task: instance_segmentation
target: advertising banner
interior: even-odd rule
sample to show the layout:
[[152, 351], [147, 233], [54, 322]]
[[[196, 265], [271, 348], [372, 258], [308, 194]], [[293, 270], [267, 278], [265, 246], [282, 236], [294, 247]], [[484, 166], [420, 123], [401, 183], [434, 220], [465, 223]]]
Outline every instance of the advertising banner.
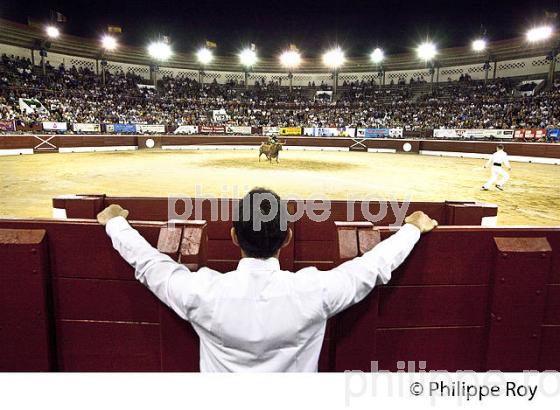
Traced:
[[362, 129], [358, 129], [359, 133], [358, 135], [359, 137], [368, 138], [382, 138], [389, 137], [390, 135], [390, 130], [387, 128], [360, 128]]
[[262, 129], [262, 135], [268, 136], [281, 134], [280, 133], [280, 128], [278, 127], [270, 127], [264, 126]]
[[43, 130], [48, 131], [58, 131], [63, 132], [67, 130], [67, 123], [65, 122], [42, 122], [42, 124]]
[[183, 126], [179, 126], [174, 132], [174, 134], [184, 134], [189, 135], [198, 133], [198, 126], [188, 125], [181, 125]]
[[443, 139], [454, 139], [461, 138], [463, 134], [462, 133], [463, 130], [460, 130], [459, 131], [461, 131], [460, 136], [457, 132], [458, 130], [454, 129], [434, 129], [433, 132], [433, 136], [434, 138]]
[[252, 130], [250, 126], [227, 126], [226, 129], [226, 133], [231, 134], [251, 135]]
[[520, 140], [541, 140], [545, 138], [547, 134], [547, 129], [543, 128], [534, 128], [530, 129], [516, 129], [514, 132], [514, 138]]
[[344, 137], [355, 137], [357, 132], [357, 130], [356, 128], [344, 127], [346, 128], [339, 129], [339, 136]]
[[556, 128], [551, 128], [547, 130], [547, 139], [557, 142], [560, 140], [560, 129]]
[[219, 126], [216, 125], [212, 126], [201, 126], [199, 127], [199, 131], [202, 133], [208, 133], [221, 134], [225, 133], [225, 126]]
[[108, 124], [106, 127], [106, 131], [110, 133], [135, 133], [136, 131], [136, 126], [133, 124]]
[[336, 128], [314, 128], [314, 136], [325, 137], [331, 137], [338, 136], [339, 132], [340, 131]]
[[134, 124], [136, 128], [136, 132], [139, 133], [145, 134], [146, 133], [165, 133], [165, 125], [151, 124]]
[[101, 130], [100, 124], [86, 123], [74, 123], [72, 126], [72, 130], [75, 132], [100, 132]]
[[514, 139], [514, 130], [510, 129], [434, 129], [433, 134], [434, 138], [451, 139]]
[[298, 127], [281, 127], [280, 130], [280, 135], [289, 136], [298, 136], [302, 135], [302, 128]]
[[403, 136], [403, 128], [392, 128], [390, 129], [389, 130], [389, 136], [393, 138], [402, 138]]
[[303, 129], [303, 135], [306, 136], [313, 136], [315, 135], [314, 132], [315, 129], [311, 127], [306, 127], [304, 128]]
[[15, 131], [15, 122], [12, 120], [0, 120], [0, 131]]
[[524, 139], [527, 140], [531, 140], [535, 139], [536, 133], [534, 129], [525, 129], [524, 135]]
[[514, 135], [514, 130], [492, 129], [467, 129], [463, 130], [456, 130], [459, 131], [463, 131], [463, 138], [466, 139], [513, 139]]

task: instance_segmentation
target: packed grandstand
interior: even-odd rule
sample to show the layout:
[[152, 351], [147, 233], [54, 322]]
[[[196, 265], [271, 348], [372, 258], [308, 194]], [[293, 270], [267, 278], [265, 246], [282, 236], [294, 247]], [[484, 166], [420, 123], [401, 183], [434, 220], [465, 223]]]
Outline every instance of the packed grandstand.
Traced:
[[[132, 70], [108, 70], [101, 75], [86, 65], [51, 64], [48, 56], [43, 66], [23, 56], [3, 53], [0, 62], [0, 131], [66, 132], [165, 133], [219, 133], [350, 136], [403, 136], [403, 132], [421, 132], [422, 137], [431, 136], [449, 138], [494, 138], [502, 136], [527, 140], [557, 140], [560, 123], [560, 82], [547, 80], [539, 76], [474, 79], [468, 74], [434, 84], [429, 84], [423, 75], [405, 81], [402, 77], [381, 83], [381, 76], [370, 75], [367, 80], [341, 81], [334, 93], [331, 81], [286, 87], [286, 82], [256, 79], [249, 88], [236, 77], [220, 83], [214, 79], [206, 82], [187, 76], [161, 74], [154, 82]], [[500, 133], [443, 132], [439, 130], [507, 130]]]

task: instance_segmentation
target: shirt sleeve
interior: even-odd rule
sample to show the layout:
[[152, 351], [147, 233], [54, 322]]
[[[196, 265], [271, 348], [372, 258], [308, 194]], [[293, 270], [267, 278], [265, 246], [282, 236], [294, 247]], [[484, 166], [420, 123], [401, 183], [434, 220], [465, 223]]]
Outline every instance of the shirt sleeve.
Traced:
[[404, 261], [420, 238], [420, 231], [415, 225], [405, 224], [399, 231], [380, 243], [371, 250], [362, 255], [344, 263], [332, 270], [325, 272], [320, 272], [320, 280], [323, 286], [324, 304], [327, 317], [331, 317], [366, 297], [376, 285], [389, 283], [391, 277], [391, 273]]
[[123, 217], [116, 217], [109, 220], [106, 226], [106, 232], [111, 239], [113, 246], [119, 253], [135, 270], [135, 278], [152, 291], [159, 299], [173, 310], [183, 319], [190, 320], [200, 305], [200, 297], [211, 284], [214, 276], [210, 270], [202, 269], [194, 275], [185, 265], [176, 262], [150, 245]]

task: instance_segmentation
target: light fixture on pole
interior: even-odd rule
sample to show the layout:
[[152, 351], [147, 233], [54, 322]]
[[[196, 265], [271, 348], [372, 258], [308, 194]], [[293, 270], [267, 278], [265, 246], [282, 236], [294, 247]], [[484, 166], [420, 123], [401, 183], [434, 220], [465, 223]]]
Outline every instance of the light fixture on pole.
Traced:
[[169, 59], [173, 55], [172, 50], [170, 46], [167, 41], [163, 40], [159, 40], [151, 43], [148, 47], [148, 53], [155, 62], [151, 65], [154, 83], [154, 86], [157, 87], [157, 74], [159, 70], [158, 62], [163, 62]]
[[48, 54], [48, 50], [51, 45], [50, 40], [57, 39], [60, 35], [60, 31], [57, 27], [53, 25], [45, 26], [45, 32], [46, 38], [39, 39], [35, 39], [38, 44], [39, 52], [41, 59], [41, 63], [43, 75], [46, 76], [46, 62], [45, 58], [46, 58]]
[[370, 55], [370, 59], [373, 64], [377, 65], [381, 64], [385, 57], [383, 50], [379, 48], [377, 48], [373, 50], [373, 51]]
[[324, 65], [328, 67], [332, 70], [333, 74], [333, 94], [337, 94], [338, 78], [338, 71], [340, 67], [344, 64], [345, 60], [345, 54], [338, 46], [324, 53], [322, 58]]
[[293, 71], [298, 68], [301, 63], [301, 56], [297, 48], [292, 44], [289, 49], [283, 52], [280, 56], [280, 62], [283, 67], [287, 69], [288, 73], [290, 91], [292, 91], [293, 85]]
[[46, 33], [49, 38], [54, 39], [59, 37], [60, 33], [59, 29], [55, 26], [50, 25], [52, 26], [46, 26], [45, 31]]
[[472, 47], [473, 51], [478, 52], [482, 52], [486, 49], [487, 45], [487, 43], [485, 39], [479, 38], [481, 39], [477, 39], [472, 42]]
[[107, 63], [106, 58], [106, 53], [116, 50], [118, 44], [116, 38], [107, 34], [101, 38], [101, 60], [102, 82], [104, 86], [106, 83], [106, 69]]
[[554, 31], [551, 25], [544, 25], [542, 26], [534, 27], [530, 29], [526, 32], [526, 40], [532, 43], [544, 41], [550, 38]]
[[199, 70], [199, 83], [202, 85], [204, 81], [204, 67], [212, 62], [214, 58], [213, 54], [211, 50], [205, 47], [203, 47], [197, 51], [196, 56], [198, 62], [200, 67]]
[[418, 58], [425, 61], [426, 62], [430, 61], [435, 57], [437, 53], [437, 50], [436, 45], [430, 42], [424, 42], [417, 47], [417, 54]]
[[244, 68], [245, 80], [245, 87], [248, 88], [249, 72], [256, 63], [258, 58], [257, 59], [256, 48], [253, 43], [250, 48], [246, 48], [239, 53], [239, 60], [241, 64]]

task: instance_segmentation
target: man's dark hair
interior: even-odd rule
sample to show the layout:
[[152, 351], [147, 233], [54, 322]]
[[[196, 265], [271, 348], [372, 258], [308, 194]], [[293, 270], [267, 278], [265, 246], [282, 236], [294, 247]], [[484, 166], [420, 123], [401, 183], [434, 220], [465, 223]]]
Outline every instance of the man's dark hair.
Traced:
[[502, 144], [498, 144], [497, 147], [497, 149], [502, 150], [504, 149], [504, 145]]
[[234, 210], [233, 224], [240, 247], [248, 257], [264, 259], [274, 256], [284, 243], [288, 234], [287, 221], [287, 209], [286, 202], [281, 200], [279, 196], [274, 192], [268, 189], [262, 188], [254, 188], [240, 201], [236, 215]]

